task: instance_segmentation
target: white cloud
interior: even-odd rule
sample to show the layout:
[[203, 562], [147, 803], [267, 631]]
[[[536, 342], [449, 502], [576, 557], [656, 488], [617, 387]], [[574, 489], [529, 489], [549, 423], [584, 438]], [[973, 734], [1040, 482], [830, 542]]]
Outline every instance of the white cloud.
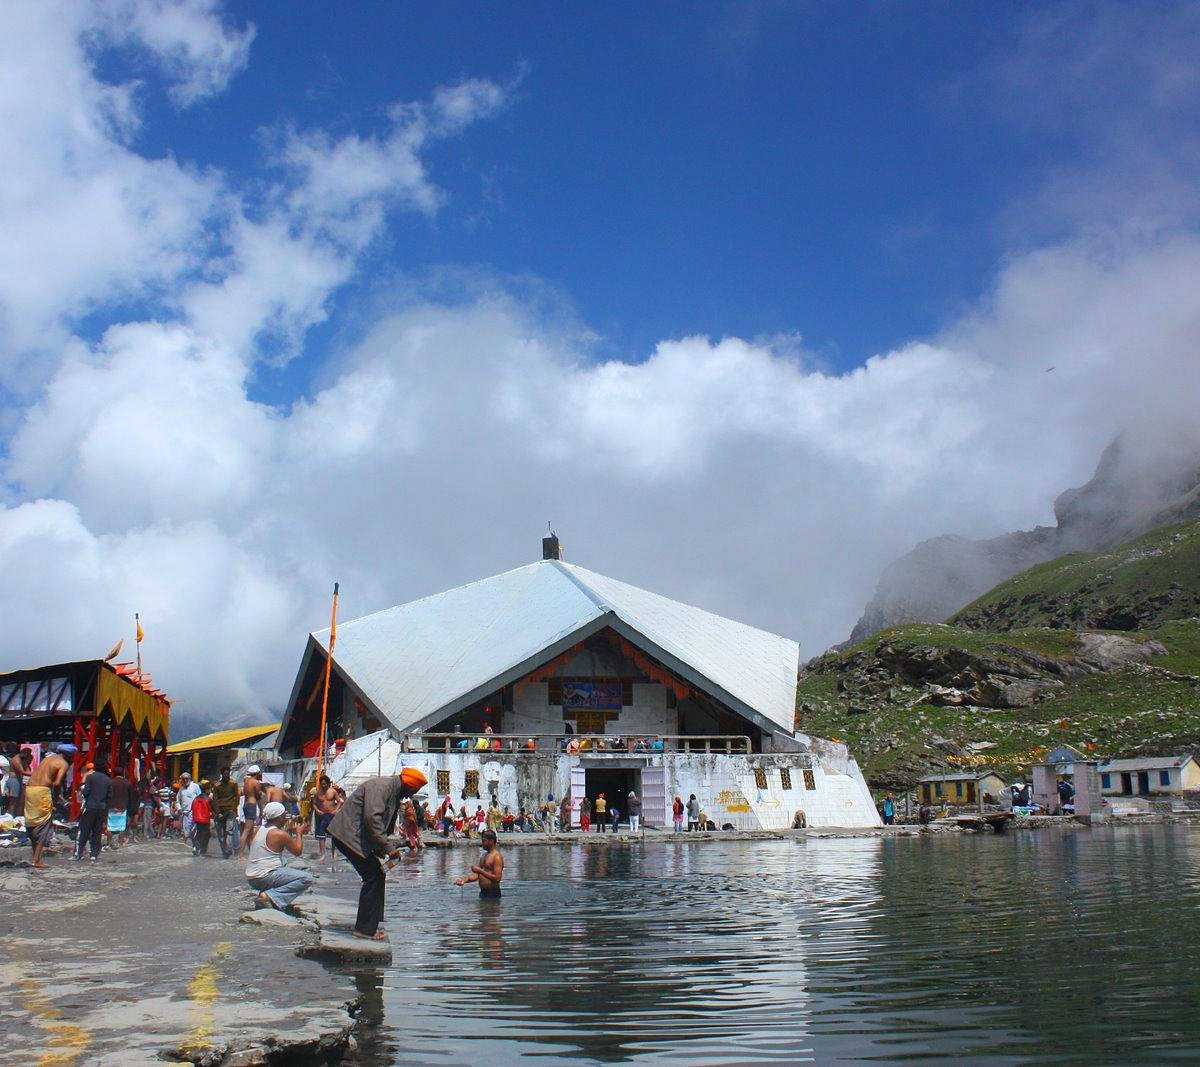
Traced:
[[[735, 339], [665, 341], [643, 364], [592, 364], [573, 338], [541, 323], [514, 301], [495, 296], [462, 306], [417, 305], [386, 315], [334, 371], [327, 388], [284, 415], [247, 400], [243, 367], [228, 350], [178, 326], [145, 324], [113, 330], [95, 352], [73, 351], [14, 441], [8, 475], [26, 496], [52, 495], [73, 503], [39, 502], [56, 520], [32, 531], [21, 507], [5, 514], [23, 538], [0, 540], [0, 567], [37, 575], [57, 559], [61, 573], [44, 593], [21, 592], [36, 613], [55, 618], [57, 597], [77, 578], [89, 597], [150, 598], [158, 611], [184, 615], [195, 646], [222, 646], [232, 616], [248, 654], [202, 684], [214, 707], [276, 707], [286, 697], [307, 629], [324, 625], [323, 597], [330, 579], [342, 580], [347, 615], [372, 610], [535, 559], [542, 523], [553, 519], [573, 559], [608, 573], [801, 638], [810, 654], [847, 634], [882, 565], [920, 538], [948, 531], [980, 535], [1047, 520], [1054, 495], [1087, 477], [1104, 443], [1123, 426], [1171, 421], [1200, 402], [1200, 377], [1193, 373], [1200, 334], [1200, 298], [1185, 281], [1200, 271], [1200, 242], [1180, 239], [1165, 246], [1121, 251], [1070, 245], [1012, 262], [986, 306], [929, 342], [906, 346], [841, 377], [809, 370], [800, 358]], [[111, 645], [109, 618], [102, 612], [61, 627], [55, 647]], [[174, 621], [159, 677], [191, 700], [199, 674], [184, 655], [174, 659]]]
[[[919, 539], [948, 531], [984, 535], [1049, 519], [1053, 496], [1086, 478], [1106, 441], [1122, 427], [1193, 425], [1200, 386], [1200, 240], [1146, 229], [1101, 243], [1076, 239], [1010, 260], [985, 300], [937, 336], [881, 354], [845, 375], [814, 370], [798, 346], [695, 336], [663, 340], [641, 363], [595, 362], [587, 335], [558, 326], [494, 284], [474, 301], [395, 304], [382, 310], [359, 343], [316, 371], [320, 391], [277, 411], [251, 399], [248, 388], [264, 350], [296, 352], [398, 208], [432, 213], [444, 197], [426, 163], [428, 146], [505, 107], [514, 87], [471, 79], [392, 109], [383, 130], [339, 135], [292, 129], [278, 138], [275, 185], [241, 188], [232, 176], [141, 156], [132, 146], [147, 86], [105, 84], [95, 75], [92, 47], [136, 44], [164, 66], [180, 105], [220, 90], [245, 62], [252, 30], [230, 29], [213, 3], [9, 6], [0, 35], [0, 143], [10, 164], [0, 176], [0, 364], [32, 393], [4, 450], [0, 569], [24, 619], [0, 640], [0, 662], [22, 663], [97, 654], [109, 648], [137, 609], [147, 621], [147, 661], [161, 683], [195, 712], [277, 708], [286, 697], [308, 629], [324, 626], [328, 582], [342, 581], [345, 613], [352, 616], [534, 559], [546, 519], [564, 536], [570, 558], [619, 577], [800, 638], [810, 654], [847, 634], [883, 565]], [[95, 345], [71, 336], [75, 316], [136, 298], [155, 305], [160, 319], [113, 325]]]
[[252, 24], [240, 29], [229, 27], [222, 19], [219, 0], [103, 0], [96, 9], [103, 17], [95, 31], [99, 40], [120, 45], [133, 41], [143, 45], [171, 83], [170, 96], [179, 105], [188, 106], [223, 91], [231, 79], [246, 66], [255, 31]]

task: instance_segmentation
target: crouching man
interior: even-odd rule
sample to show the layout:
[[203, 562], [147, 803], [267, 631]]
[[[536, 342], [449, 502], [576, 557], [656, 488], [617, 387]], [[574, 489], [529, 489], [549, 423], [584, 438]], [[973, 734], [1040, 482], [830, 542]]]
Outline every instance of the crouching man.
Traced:
[[245, 873], [249, 886], [259, 891], [256, 900], [256, 907], [272, 907], [282, 911], [288, 909], [296, 898], [311, 887], [314, 878], [308, 871], [289, 865], [289, 857], [299, 857], [303, 851], [303, 821], [289, 819], [284, 805], [276, 801], [265, 804], [262, 814], [264, 824], [253, 831]]

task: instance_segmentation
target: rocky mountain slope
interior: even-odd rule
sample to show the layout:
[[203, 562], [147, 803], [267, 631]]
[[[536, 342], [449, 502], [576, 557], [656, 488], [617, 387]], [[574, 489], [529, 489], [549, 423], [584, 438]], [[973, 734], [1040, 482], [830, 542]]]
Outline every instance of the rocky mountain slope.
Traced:
[[979, 599], [948, 624], [905, 624], [812, 660], [801, 673], [797, 694], [797, 729], [847, 741], [874, 787], [903, 789], [933, 770], [984, 764], [1009, 774], [1061, 741], [1092, 747], [1102, 756], [1167, 753], [1200, 747], [1200, 519], [1155, 531], [1109, 552], [1071, 555], [1020, 574]]
[[1112, 550], [1096, 553], [1074, 553], [1030, 569], [1003, 582], [950, 618], [949, 623], [977, 630], [1001, 630], [1037, 626], [1060, 628], [1130, 630], [1164, 621], [1200, 616], [1200, 587], [1195, 580], [1200, 571], [1200, 522], [1193, 521], [1162, 527]]
[[883, 628], [907, 622], [942, 620], [1011, 575], [1069, 552], [1104, 550], [1156, 527], [1200, 515], [1200, 450], [1190, 437], [1166, 442], [1119, 439], [1106, 449], [1092, 479], [1082, 487], [1064, 492], [1055, 501], [1056, 525], [979, 540], [949, 535], [923, 542], [884, 570], [875, 594], [852, 631], [850, 642], [859, 642]]

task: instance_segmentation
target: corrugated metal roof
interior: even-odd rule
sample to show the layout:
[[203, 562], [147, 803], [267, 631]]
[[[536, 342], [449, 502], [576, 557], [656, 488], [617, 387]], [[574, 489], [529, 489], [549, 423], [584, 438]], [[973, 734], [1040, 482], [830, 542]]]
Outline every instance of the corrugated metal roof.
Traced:
[[183, 741], [167, 746], [167, 754], [177, 754], [215, 748], [234, 746], [242, 742], [263, 739], [275, 732], [280, 727], [279, 722], [252, 727], [246, 727], [216, 732], [200, 736], [187, 741]]
[[[334, 660], [340, 671], [376, 705], [397, 732], [433, 724], [523, 674], [597, 630], [609, 625], [697, 686], [748, 715], [791, 733], [800, 647], [795, 642], [557, 560], [539, 562], [339, 625]], [[328, 647], [328, 629], [312, 635], [322, 648]]]
[[1156, 757], [1116, 759], [1100, 764], [1099, 769], [1102, 773], [1117, 772], [1131, 772], [1170, 769], [1181, 767], [1194, 757], [1190, 753], [1173, 757]]

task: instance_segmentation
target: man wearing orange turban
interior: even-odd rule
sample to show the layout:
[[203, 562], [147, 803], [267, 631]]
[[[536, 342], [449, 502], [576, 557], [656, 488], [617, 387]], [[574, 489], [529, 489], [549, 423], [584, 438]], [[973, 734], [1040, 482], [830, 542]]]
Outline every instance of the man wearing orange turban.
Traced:
[[403, 801], [418, 792], [427, 782], [427, 776], [416, 767], [404, 767], [397, 776], [372, 777], [356, 788], [329, 824], [328, 833], [334, 848], [343, 853], [363, 880], [354, 932], [354, 936], [381, 941], [385, 935], [379, 930], [384, 908], [385, 871], [380, 862], [382, 858], [399, 856], [400, 848], [392, 848], [387, 836], [394, 832]]

